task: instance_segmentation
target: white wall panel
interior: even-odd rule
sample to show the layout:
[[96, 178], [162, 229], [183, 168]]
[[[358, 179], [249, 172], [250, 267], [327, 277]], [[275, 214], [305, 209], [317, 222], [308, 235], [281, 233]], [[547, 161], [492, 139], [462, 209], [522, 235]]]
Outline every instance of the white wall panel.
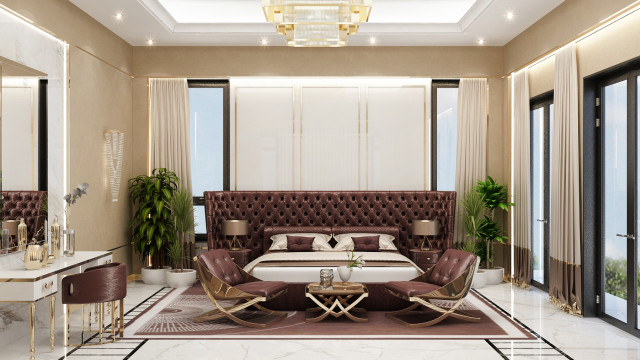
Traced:
[[368, 159], [368, 190], [424, 190], [428, 187], [426, 161], [428, 143], [426, 139], [427, 129], [426, 104], [427, 86], [416, 86], [412, 87], [369, 87], [367, 99]]
[[357, 190], [359, 185], [359, 159], [360, 91], [359, 87], [310, 87], [302, 86], [301, 91], [301, 188], [305, 190]]
[[293, 190], [293, 153], [294, 119], [293, 87], [235, 87], [235, 108], [231, 119], [235, 121], [234, 131], [235, 139], [232, 143], [235, 147], [235, 175], [232, 179], [237, 190]]

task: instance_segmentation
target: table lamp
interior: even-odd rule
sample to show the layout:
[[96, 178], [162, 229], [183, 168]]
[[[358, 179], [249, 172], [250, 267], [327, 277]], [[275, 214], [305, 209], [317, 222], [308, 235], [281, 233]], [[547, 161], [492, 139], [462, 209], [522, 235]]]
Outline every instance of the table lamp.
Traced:
[[[432, 247], [431, 243], [428, 237], [431, 236], [435, 236], [439, 234], [439, 224], [437, 220], [412, 220], [412, 234], [415, 235], [424, 236], [421, 245], [421, 250], [430, 250]], [[428, 247], [425, 247], [425, 238], [428, 245]]]
[[233, 235], [233, 239], [232, 244], [230, 250], [239, 250], [241, 249], [238, 242], [237, 237], [238, 236], [248, 235], [249, 231], [249, 225], [247, 220], [224, 220], [222, 224], [222, 233], [225, 237], [228, 236]]

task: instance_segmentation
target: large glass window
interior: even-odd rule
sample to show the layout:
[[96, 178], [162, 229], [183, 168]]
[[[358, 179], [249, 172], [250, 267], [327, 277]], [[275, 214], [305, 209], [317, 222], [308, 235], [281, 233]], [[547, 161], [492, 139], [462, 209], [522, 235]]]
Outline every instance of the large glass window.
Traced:
[[432, 132], [435, 136], [432, 135], [432, 189], [442, 191], [455, 191], [456, 156], [457, 150], [457, 113], [458, 81], [438, 81], [434, 80], [432, 83]]
[[228, 119], [229, 115], [228, 104], [228, 93], [229, 89], [227, 81], [189, 81], [190, 125], [190, 146], [192, 186], [196, 227], [195, 232], [198, 240], [206, 240], [206, 223], [204, 209], [204, 200], [203, 195], [204, 191], [229, 190], [229, 158]]

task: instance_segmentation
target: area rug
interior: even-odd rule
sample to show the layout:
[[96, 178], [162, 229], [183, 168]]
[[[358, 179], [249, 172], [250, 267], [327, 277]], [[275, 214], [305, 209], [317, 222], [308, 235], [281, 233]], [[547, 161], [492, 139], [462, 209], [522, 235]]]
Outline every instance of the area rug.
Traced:
[[[473, 323], [460, 320], [451, 317], [434, 326], [414, 329], [408, 328], [385, 317], [384, 312], [372, 311], [366, 313], [369, 321], [365, 323], [356, 323], [344, 317], [335, 318], [330, 316], [317, 323], [305, 323], [305, 311], [291, 311], [286, 318], [267, 329], [259, 329], [243, 327], [226, 318], [200, 323], [193, 323], [192, 318], [215, 308], [200, 284], [196, 283], [193, 287], [173, 290], [150, 306], [126, 324], [124, 337], [132, 339], [272, 339], [276, 338], [295, 339], [531, 339], [535, 337], [512, 319], [508, 318], [498, 309], [471, 291], [459, 309], [481, 318], [481, 322]], [[264, 315], [251, 311], [238, 312], [239, 318], [251, 318], [255, 320]], [[425, 320], [435, 318], [438, 314], [429, 310], [411, 314], [411, 316], [423, 316]]]

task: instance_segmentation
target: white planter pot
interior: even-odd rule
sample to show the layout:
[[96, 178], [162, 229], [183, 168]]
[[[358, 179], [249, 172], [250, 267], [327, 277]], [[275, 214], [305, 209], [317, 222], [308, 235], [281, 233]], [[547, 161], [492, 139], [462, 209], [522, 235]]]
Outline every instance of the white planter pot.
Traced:
[[166, 266], [161, 269], [155, 269], [146, 267], [141, 269], [141, 273], [143, 282], [150, 285], [162, 285], [166, 283], [166, 272], [172, 268], [168, 266]]
[[192, 269], [184, 269], [181, 273], [180, 270], [170, 270], [166, 271], [166, 280], [167, 286], [174, 288], [179, 288], [192, 286], [196, 279], [196, 271]]
[[504, 274], [504, 268], [500, 267], [495, 267], [492, 269], [483, 269], [487, 274], [487, 285], [494, 285], [499, 284], [503, 282]]
[[488, 274], [482, 269], [478, 269], [473, 279], [472, 288], [478, 289], [484, 287], [487, 283]]

